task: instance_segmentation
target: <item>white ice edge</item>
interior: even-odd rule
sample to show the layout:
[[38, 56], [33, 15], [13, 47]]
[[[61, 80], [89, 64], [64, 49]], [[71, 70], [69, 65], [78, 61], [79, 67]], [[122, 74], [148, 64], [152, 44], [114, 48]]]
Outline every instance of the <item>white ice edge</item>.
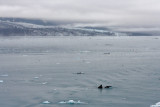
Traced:
[[44, 101], [43, 104], [50, 104], [50, 102], [48, 101]]
[[159, 102], [154, 105], [149, 106], [151, 107], [160, 107], [160, 102]]

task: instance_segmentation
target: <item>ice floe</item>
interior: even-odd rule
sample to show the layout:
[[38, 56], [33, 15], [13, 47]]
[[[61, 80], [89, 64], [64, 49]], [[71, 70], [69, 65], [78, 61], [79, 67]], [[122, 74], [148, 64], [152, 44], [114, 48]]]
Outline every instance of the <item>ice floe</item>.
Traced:
[[67, 100], [69, 101], [62, 101], [58, 103], [63, 104], [85, 104], [85, 102], [81, 102], [80, 100], [76, 101], [72, 100]]
[[92, 51], [80, 51], [80, 53], [90, 53]]
[[160, 102], [159, 102], [154, 105], [149, 106], [151, 107], [160, 107]]
[[3, 80], [0, 80], [0, 83], [3, 83]]
[[48, 101], [44, 101], [43, 104], [50, 104], [50, 102]]
[[43, 82], [42, 84], [44, 85], [48, 83], [49, 82]]
[[38, 79], [40, 77], [34, 77], [34, 79]]

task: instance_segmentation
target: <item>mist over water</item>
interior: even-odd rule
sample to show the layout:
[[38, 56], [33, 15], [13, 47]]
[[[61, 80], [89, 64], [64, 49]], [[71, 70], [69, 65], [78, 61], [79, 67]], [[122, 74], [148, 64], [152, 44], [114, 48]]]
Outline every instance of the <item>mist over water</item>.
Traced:
[[[75, 37], [71, 36], [67, 37], [60, 36], [54, 37], [49, 36], [47, 37], [18, 37], [0, 37], [0, 105], [3, 107], [70, 107], [72, 106], [87, 107], [150, 107], [160, 101], [160, 71], [160, 37], [156, 36], [144, 37], [130, 37], [126, 36], [112, 37], [105, 37], [101, 36], [91, 37], [81, 37], [79, 36]], [[97, 87], [102, 84], [104, 86], [111, 85], [112, 89], [98, 89]], [[73, 104], [63, 103], [61, 102], [71, 102], [73, 99], [77, 103]]]

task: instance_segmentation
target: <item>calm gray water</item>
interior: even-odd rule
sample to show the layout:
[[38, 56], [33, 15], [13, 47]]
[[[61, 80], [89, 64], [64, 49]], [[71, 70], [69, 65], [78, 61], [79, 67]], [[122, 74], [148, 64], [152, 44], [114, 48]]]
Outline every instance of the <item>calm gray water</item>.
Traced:
[[[65, 37], [60, 37], [0, 37], [0, 107], [148, 107], [160, 101], [160, 37], [153, 36], [151, 37], [90, 37]], [[66, 104], [68, 103], [61, 104], [60, 101], [70, 101], [69, 100], [80, 101], [84, 103], [76, 104]], [[104, 86], [109, 85], [114, 87], [110, 89], [100, 89], [96, 88], [101, 84]], [[49, 101], [49, 104], [43, 104], [44, 101]], [[76, 74], [82, 72], [85, 74]]]

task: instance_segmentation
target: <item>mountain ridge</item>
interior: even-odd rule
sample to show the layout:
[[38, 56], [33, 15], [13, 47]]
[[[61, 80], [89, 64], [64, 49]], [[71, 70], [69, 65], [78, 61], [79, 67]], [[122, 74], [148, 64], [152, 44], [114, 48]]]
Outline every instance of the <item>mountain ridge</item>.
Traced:
[[117, 31], [113, 29], [107, 27], [95, 26], [82, 26], [78, 27], [72, 26], [65, 26], [69, 23], [65, 22], [61, 22], [57, 21], [58, 22], [47, 20], [34, 19], [20, 18], [1, 18], [0, 16], [0, 36], [152, 36], [152, 34], [151, 33], [141, 32], [133, 32], [121, 31]]

